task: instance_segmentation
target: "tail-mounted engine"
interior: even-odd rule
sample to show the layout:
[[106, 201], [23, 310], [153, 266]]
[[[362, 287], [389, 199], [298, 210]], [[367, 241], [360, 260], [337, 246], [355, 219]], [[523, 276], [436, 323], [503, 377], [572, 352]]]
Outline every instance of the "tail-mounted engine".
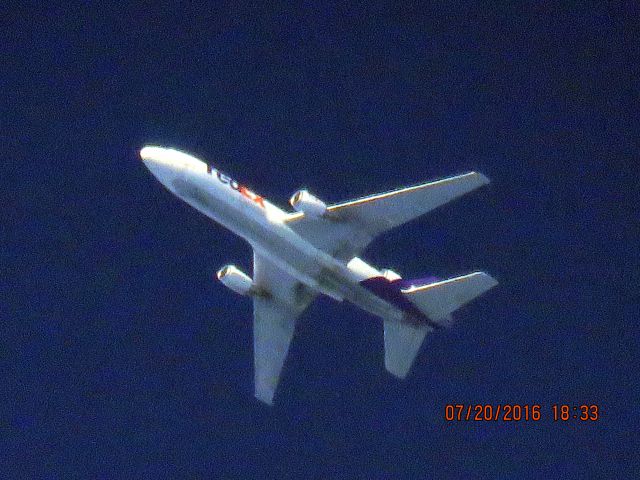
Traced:
[[301, 189], [294, 194], [290, 199], [290, 204], [296, 211], [301, 212], [310, 217], [318, 217], [323, 216], [327, 209], [327, 205], [319, 199], [311, 194], [305, 189]]
[[217, 278], [228, 288], [241, 295], [249, 295], [254, 293], [253, 282], [251, 278], [243, 272], [233, 265], [228, 265], [221, 268], [217, 273]]
[[365, 280], [373, 278], [382, 277], [390, 282], [401, 279], [401, 276], [392, 270], [386, 269], [379, 271], [358, 257], [353, 257], [347, 264], [347, 268], [353, 272], [361, 280]]
[[381, 272], [383, 277], [390, 281], [398, 280], [402, 277], [397, 273], [392, 270], [388, 269], [383, 269]]

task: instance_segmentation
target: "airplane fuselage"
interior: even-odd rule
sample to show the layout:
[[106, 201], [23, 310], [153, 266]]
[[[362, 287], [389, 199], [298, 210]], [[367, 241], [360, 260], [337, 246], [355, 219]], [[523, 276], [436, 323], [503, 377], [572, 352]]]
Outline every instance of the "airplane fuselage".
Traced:
[[340, 301], [344, 299], [372, 314], [386, 319], [400, 321], [406, 318], [406, 312], [374, 294], [360, 283], [362, 279], [344, 263], [319, 250], [288, 227], [285, 221], [288, 214], [263, 198], [216, 169], [195, 158], [181, 152], [154, 147], [145, 147], [141, 153], [142, 157], [152, 159], [153, 165], [148, 167], [167, 188], [187, 203], [247, 241], [260, 254], [269, 259], [280, 268], [310, 288]]
[[384, 338], [384, 362], [386, 370], [398, 378], [405, 378], [413, 365], [425, 337], [430, 331], [452, 325], [451, 313], [496, 285], [497, 281], [487, 273], [479, 271], [443, 280], [431, 276], [415, 279], [403, 279], [394, 271], [387, 269], [379, 271], [358, 257], [374, 238], [430, 211], [489, 182], [487, 177], [476, 171], [328, 205], [305, 189], [298, 190], [288, 201], [297, 212], [287, 213], [215, 168], [186, 153], [167, 148], [148, 146], [139, 151], [144, 163], [159, 181], [182, 200], [247, 241], [253, 249], [253, 279], [232, 264], [223, 266], [215, 273], [218, 280], [232, 291], [252, 297], [253, 312], [254, 385], [256, 398], [271, 406], [282, 370], [296, 327], [296, 321], [319, 292], [339, 301], [346, 300], [383, 320]]

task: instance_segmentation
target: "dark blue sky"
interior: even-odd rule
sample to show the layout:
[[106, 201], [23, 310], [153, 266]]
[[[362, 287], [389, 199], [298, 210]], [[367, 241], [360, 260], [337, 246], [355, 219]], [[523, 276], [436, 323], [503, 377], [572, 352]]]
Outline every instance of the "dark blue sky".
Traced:
[[[260, 7], [230, 2], [198, 7], [182, 5], [161, 9], [149, 5], [4, 6], [0, 34], [2, 49], [0, 134], [3, 147], [0, 270], [0, 463], [8, 478], [593, 478], [637, 476], [638, 426], [638, 211], [631, 198], [638, 185], [638, 3], [578, 3], [571, 7], [539, 2], [499, 5], [458, 2], [348, 4], [324, 2]], [[165, 191], [140, 162], [136, 152], [146, 142], [178, 147], [204, 158], [281, 206], [302, 185], [331, 202], [472, 170], [482, 171], [494, 181], [490, 186], [381, 238], [363, 256], [376, 266], [393, 268], [405, 276], [449, 276], [483, 268], [497, 277], [501, 286], [459, 312], [456, 327], [427, 338], [411, 376], [403, 383], [384, 373], [381, 322], [353, 307], [321, 298], [302, 318], [272, 410], [253, 400], [251, 304], [213, 280], [217, 268], [233, 262], [250, 271], [250, 247]], [[446, 403], [540, 403], [544, 419], [536, 423], [446, 423], [443, 418]], [[600, 404], [601, 421], [553, 423], [550, 410], [553, 403]]]

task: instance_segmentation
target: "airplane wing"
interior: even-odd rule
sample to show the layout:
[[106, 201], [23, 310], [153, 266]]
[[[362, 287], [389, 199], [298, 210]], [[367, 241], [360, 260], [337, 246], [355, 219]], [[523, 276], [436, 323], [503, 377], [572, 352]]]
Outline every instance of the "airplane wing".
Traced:
[[254, 369], [255, 397], [267, 404], [272, 405], [274, 395], [295, 329], [296, 320], [308, 306], [317, 294], [282, 270], [258, 252], [254, 251], [254, 284], [266, 294], [254, 297]]
[[376, 236], [426, 213], [444, 204], [489, 182], [488, 178], [476, 171], [410, 187], [365, 197], [330, 206], [322, 217], [314, 218], [307, 217], [302, 213], [293, 213], [285, 220], [290, 228], [318, 248], [338, 258], [346, 261], [360, 254]]

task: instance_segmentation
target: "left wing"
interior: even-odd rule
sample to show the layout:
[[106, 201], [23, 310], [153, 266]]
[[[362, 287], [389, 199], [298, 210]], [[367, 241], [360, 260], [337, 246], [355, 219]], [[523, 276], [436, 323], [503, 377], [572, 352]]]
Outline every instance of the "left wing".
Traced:
[[477, 172], [470, 172], [464, 174], [410, 187], [365, 197], [330, 206], [322, 217], [310, 218], [301, 213], [290, 214], [285, 221], [291, 229], [310, 242], [317, 248], [330, 254], [338, 259], [346, 261], [360, 254], [374, 238], [384, 232], [401, 225], [484, 185], [490, 182], [487, 177]]
[[295, 324], [296, 320], [308, 306], [317, 294], [275, 265], [269, 260], [254, 250], [254, 258], [253, 279], [254, 283], [263, 294], [254, 297], [254, 365], [255, 397], [271, 406], [275, 392], [286, 356], [295, 331]]

